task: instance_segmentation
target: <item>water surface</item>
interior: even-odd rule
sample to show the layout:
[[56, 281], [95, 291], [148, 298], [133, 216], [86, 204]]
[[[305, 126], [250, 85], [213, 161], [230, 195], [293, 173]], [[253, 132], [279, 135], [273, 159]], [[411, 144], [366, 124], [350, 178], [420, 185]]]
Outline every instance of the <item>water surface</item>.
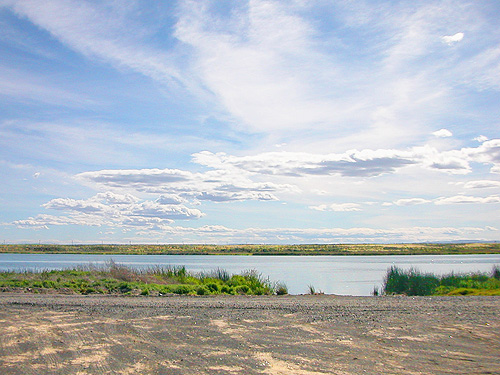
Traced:
[[380, 286], [388, 268], [393, 265], [406, 269], [413, 267], [425, 272], [432, 272], [438, 274], [453, 272], [490, 272], [494, 265], [500, 265], [500, 254], [490, 255], [435, 255], [365, 256], [253, 256], [199, 255], [105, 255], [83, 254], [0, 254], [0, 270], [24, 270], [61, 269], [92, 263], [101, 266], [111, 259], [118, 263], [135, 268], [142, 268], [158, 265], [184, 265], [190, 272], [209, 271], [219, 267], [231, 273], [239, 273], [245, 270], [255, 269], [272, 281], [282, 281], [287, 285], [290, 294], [308, 293], [308, 286], [312, 285], [317, 290], [330, 294], [353, 295], [371, 295], [374, 286]]

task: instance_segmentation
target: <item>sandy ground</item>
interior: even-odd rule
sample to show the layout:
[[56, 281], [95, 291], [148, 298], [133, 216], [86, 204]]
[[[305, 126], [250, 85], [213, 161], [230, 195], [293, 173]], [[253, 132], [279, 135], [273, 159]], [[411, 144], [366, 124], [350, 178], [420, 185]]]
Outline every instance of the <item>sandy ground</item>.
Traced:
[[1, 294], [0, 299], [0, 374], [234, 374], [296, 374], [300, 375], [339, 374], [500, 374], [500, 297], [419, 297], [267, 296], [263, 297], [227, 296], [197, 297], [115, 297], [14, 294]]

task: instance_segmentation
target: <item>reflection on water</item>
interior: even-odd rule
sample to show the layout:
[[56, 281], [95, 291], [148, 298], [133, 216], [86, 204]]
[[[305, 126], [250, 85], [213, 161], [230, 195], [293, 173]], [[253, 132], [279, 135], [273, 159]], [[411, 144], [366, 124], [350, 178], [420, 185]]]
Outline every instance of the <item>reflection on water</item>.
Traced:
[[131, 267], [142, 268], [157, 265], [184, 265], [190, 271], [207, 271], [220, 267], [231, 273], [239, 273], [245, 270], [254, 269], [266, 276], [272, 281], [283, 281], [287, 286], [291, 294], [308, 293], [308, 285], [313, 285], [316, 291], [322, 291], [329, 294], [354, 295], [370, 295], [375, 285], [380, 286], [388, 268], [394, 264], [402, 268], [413, 267], [425, 272], [440, 274], [453, 272], [489, 272], [494, 265], [500, 265], [500, 255], [420, 255], [398, 256], [233, 256], [179, 255], [110, 255], [62, 254], [0, 254], [0, 270], [47, 269], [61, 269], [83, 264], [103, 264], [111, 259], [118, 263]]

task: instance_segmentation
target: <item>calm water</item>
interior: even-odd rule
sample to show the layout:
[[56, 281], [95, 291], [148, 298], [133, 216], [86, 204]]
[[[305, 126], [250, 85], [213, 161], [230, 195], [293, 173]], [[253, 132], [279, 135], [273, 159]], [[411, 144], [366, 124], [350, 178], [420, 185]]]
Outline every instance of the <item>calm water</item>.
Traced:
[[346, 295], [370, 295], [374, 287], [381, 285], [386, 271], [393, 264], [405, 269], [413, 267], [425, 272], [431, 272], [439, 274], [453, 272], [489, 272], [494, 265], [500, 265], [500, 255], [445, 255], [437, 256], [431, 255], [419, 256], [415, 255], [407, 256], [225, 256], [173, 255], [111, 255], [61, 254], [0, 254], [0, 270], [21, 270], [62, 269], [89, 263], [100, 265], [112, 259], [116, 262], [130, 267], [141, 268], [157, 265], [184, 265], [190, 271], [209, 271], [219, 267], [231, 273], [239, 273], [245, 270], [255, 269], [272, 281], [283, 281], [288, 287], [289, 293], [294, 294], [308, 293], [308, 285], [313, 285], [317, 291], [328, 293]]

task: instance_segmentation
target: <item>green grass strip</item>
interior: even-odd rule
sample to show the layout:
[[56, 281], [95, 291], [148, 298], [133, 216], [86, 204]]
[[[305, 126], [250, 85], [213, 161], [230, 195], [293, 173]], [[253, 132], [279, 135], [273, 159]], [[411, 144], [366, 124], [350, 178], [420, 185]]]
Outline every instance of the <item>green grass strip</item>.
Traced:
[[103, 266], [88, 265], [62, 270], [45, 270], [38, 272], [27, 271], [7, 272], [0, 272], [0, 291], [7, 292], [19, 291], [37, 293], [46, 293], [99, 294], [156, 295], [178, 294], [183, 295], [204, 295], [225, 294], [236, 295], [240, 294], [251, 295], [287, 294], [287, 289], [284, 284], [271, 282], [256, 271], [247, 271], [237, 275], [232, 275], [224, 270], [219, 269], [204, 273], [189, 273], [184, 266], [157, 266], [144, 269], [133, 269], [111, 261]]

